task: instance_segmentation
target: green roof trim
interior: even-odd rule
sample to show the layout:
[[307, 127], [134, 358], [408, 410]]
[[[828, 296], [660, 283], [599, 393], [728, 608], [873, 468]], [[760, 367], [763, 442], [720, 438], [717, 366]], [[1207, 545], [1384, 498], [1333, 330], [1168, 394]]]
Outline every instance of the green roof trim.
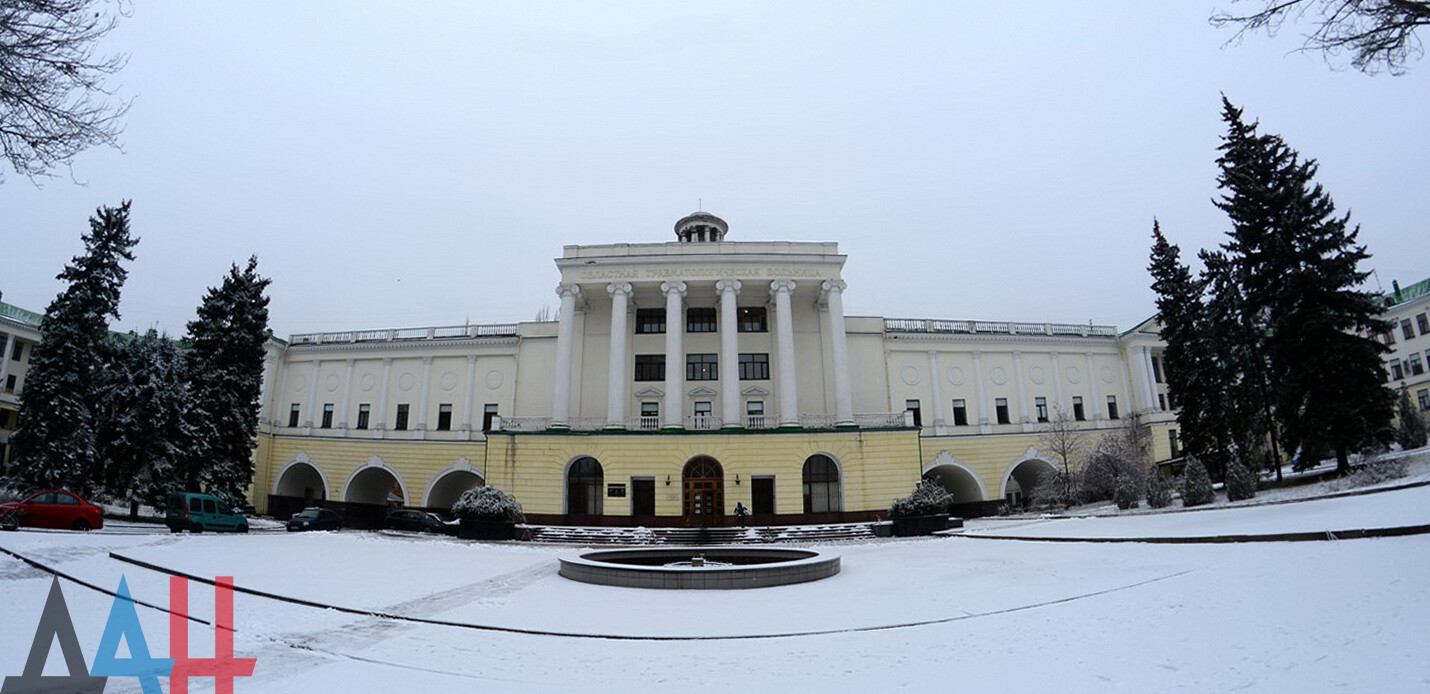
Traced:
[[7, 318], [36, 327], [40, 326], [43, 320], [43, 314], [33, 312], [0, 301], [0, 317]]
[[1420, 298], [1430, 294], [1430, 277], [1419, 282], [1406, 287], [1402, 287], [1396, 292], [1391, 292], [1384, 295], [1385, 306], [1390, 307], [1409, 302]]

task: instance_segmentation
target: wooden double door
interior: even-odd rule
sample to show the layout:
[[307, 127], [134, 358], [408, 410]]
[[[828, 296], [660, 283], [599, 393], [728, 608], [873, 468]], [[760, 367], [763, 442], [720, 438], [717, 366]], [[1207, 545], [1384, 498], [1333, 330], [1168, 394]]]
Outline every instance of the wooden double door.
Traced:
[[699, 456], [692, 459], [686, 464], [682, 474], [683, 496], [683, 514], [686, 525], [701, 527], [720, 526], [724, 524], [723, 469], [716, 460], [707, 456]]

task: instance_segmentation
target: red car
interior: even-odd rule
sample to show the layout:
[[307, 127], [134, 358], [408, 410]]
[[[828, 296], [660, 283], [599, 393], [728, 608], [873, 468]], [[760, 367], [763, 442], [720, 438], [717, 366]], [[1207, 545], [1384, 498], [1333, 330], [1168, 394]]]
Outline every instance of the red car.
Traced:
[[84, 531], [103, 528], [102, 509], [85, 501], [76, 495], [62, 490], [43, 490], [22, 501], [0, 504], [0, 528], [15, 530], [22, 525], [32, 527], [71, 529]]

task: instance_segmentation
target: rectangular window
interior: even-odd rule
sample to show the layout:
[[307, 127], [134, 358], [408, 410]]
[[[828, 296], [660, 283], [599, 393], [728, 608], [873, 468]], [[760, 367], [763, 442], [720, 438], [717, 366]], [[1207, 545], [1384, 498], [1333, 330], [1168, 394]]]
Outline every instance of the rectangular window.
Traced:
[[1047, 397], [1035, 397], [1035, 408], [1037, 421], [1041, 423], [1045, 423], [1049, 421], [1048, 416]]
[[718, 380], [717, 354], [688, 354], [686, 361], [686, 380], [691, 381], [699, 381]]
[[968, 423], [966, 403], [964, 399], [954, 399], [952, 403], [954, 422], [955, 426], [967, 426]]
[[738, 332], [747, 333], [763, 333], [768, 332], [767, 310], [763, 307], [738, 307], [737, 311], [738, 321]]
[[334, 408], [334, 404], [330, 403], [325, 403], [323, 406], [321, 422], [321, 428], [327, 429], [332, 427], [333, 423]]
[[1168, 431], [1168, 435], [1171, 457], [1176, 457], [1179, 455], [1178, 436], [1177, 430], [1173, 429]]
[[1005, 398], [996, 398], [995, 403], [996, 415], [998, 424], [1010, 424], [1010, 419], [1008, 400]]
[[1081, 396], [1072, 396], [1072, 402], [1074, 419], [1077, 421], [1085, 421], [1085, 414], [1083, 400]]
[[1394, 345], [1396, 340], [1394, 335], [1393, 328], [1386, 332], [1382, 333], [1382, 341], [1387, 345]]
[[665, 377], [665, 357], [662, 353], [657, 355], [635, 355], [634, 381], [663, 381]]
[[636, 309], [635, 334], [662, 334], [666, 332], [666, 320], [665, 309], [661, 308]]
[[1392, 380], [1398, 380], [1403, 378], [1401, 363], [1397, 358], [1389, 363], [1389, 368]]
[[24, 344], [17, 340], [14, 344], [11, 356], [12, 361], [21, 361], [24, 347]]
[[1160, 357], [1153, 356], [1151, 359], [1152, 368], [1154, 377], [1154, 382], [1159, 384], [1164, 382]]
[[712, 306], [702, 308], [689, 308], [686, 312], [686, 333], [708, 333], [717, 331], [716, 311]]
[[1419, 333], [1419, 335], [1423, 336], [1430, 332], [1430, 317], [1427, 317], [1427, 313], [1421, 313], [1416, 316], [1416, 321]]
[[299, 426], [300, 420], [300, 403], [292, 403], [290, 409], [287, 427], [291, 428]]
[[769, 357], [767, 353], [755, 353], [745, 354], [738, 355], [739, 375], [739, 380], [769, 380]]
[[490, 431], [498, 414], [498, 405], [494, 403], [489, 403], [484, 405], [484, 411], [482, 425], [482, 431]]
[[436, 430], [441, 431], [446, 431], [451, 430], [453, 410], [453, 404], [439, 404], [439, 412]]
[[355, 429], [364, 430], [369, 428], [371, 405], [366, 403], [359, 404], [357, 421]]
[[1108, 418], [1114, 420], [1119, 419], [1119, 413], [1115, 394], [1107, 396]]
[[408, 429], [409, 423], [410, 405], [406, 403], [401, 403], [396, 406], [396, 416], [394, 426], [394, 430], [404, 430]]
[[11, 374], [6, 377], [5, 386], [5, 393], [14, 393], [16, 388], [17, 378], [16, 374]]
[[906, 400], [906, 411], [912, 414], [912, 420], [913, 426], [922, 426], [921, 415], [921, 401], [914, 399], [910, 400]]
[[1406, 319], [1401, 321], [1401, 327], [1404, 338], [1408, 340], [1414, 338], [1415, 334], [1412, 323], [1409, 319]]
[[698, 429], [709, 429], [713, 424], [713, 416], [712, 403], [708, 401], [698, 401], [694, 403], [694, 411], [693, 428]]
[[1409, 355], [1406, 362], [1410, 375], [1420, 375], [1424, 373], [1424, 369], [1421, 362], [1419, 353], [1414, 353]]
[[[11, 428], [11, 424], [10, 419], [12, 410], [0, 410], [0, 429], [7, 429]], [[1, 462], [4, 458], [0, 458]]]
[[1159, 393], [1158, 396], [1159, 410], [1164, 411], [1168, 409], [1166, 399], [1166, 395]]
[[1430, 410], [1430, 389], [1422, 389], [1417, 392], [1417, 398], [1421, 410]]
[[659, 428], [660, 424], [660, 406], [659, 402], [646, 401], [640, 403], [640, 428], [644, 430], [654, 430]]
[[746, 428], [755, 429], [766, 428], [764, 401], [746, 401]]

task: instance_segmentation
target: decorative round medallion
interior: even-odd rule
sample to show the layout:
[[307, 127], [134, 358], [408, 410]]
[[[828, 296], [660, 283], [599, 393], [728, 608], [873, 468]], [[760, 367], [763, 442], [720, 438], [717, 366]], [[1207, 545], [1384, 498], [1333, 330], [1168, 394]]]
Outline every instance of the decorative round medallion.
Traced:
[[1046, 373], [1042, 367], [1037, 365], [1035, 365], [1029, 368], [1029, 377], [1032, 382], [1036, 384], [1043, 384], [1046, 380]]
[[340, 380], [337, 374], [330, 374], [325, 378], [324, 387], [326, 391], [331, 392], [335, 391], [339, 387]]
[[407, 391], [411, 390], [415, 383], [415, 378], [411, 372], [407, 372], [400, 375], [398, 382], [399, 389], [403, 391]]
[[950, 383], [957, 385], [963, 385], [966, 381], [966, 376], [964, 370], [958, 366], [954, 366], [949, 368], [947, 377]]
[[375, 385], [375, 376], [370, 373], [366, 373], [360, 379], [360, 386], [363, 391], [371, 391]]
[[1008, 380], [1007, 371], [1001, 366], [995, 366], [990, 371], [989, 381], [997, 385], [1004, 385]]
[[456, 385], [458, 378], [456, 374], [452, 371], [448, 371], [443, 373], [439, 380], [439, 387], [444, 391], [451, 391]]
[[1077, 366], [1073, 365], [1068, 365], [1065, 370], [1067, 381], [1074, 384], [1080, 383], [1081, 379], [1081, 373]]
[[306, 376], [300, 375], [296, 375], [293, 380], [293, 392], [303, 392], [308, 385]]
[[1106, 383], [1113, 383], [1114, 379], [1114, 372], [1111, 366], [1107, 365], [1104, 365], [1101, 370], [1101, 378]]
[[912, 365], [908, 365], [903, 368], [901, 372], [901, 380], [907, 385], [912, 386], [917, 385], [921, 379], [920, 371]]
[[490, 390], [496, 390], [502, 386], [504, 379], [502, 372], [498, 370], [490, 370], [485, 377], [485, 385]]

